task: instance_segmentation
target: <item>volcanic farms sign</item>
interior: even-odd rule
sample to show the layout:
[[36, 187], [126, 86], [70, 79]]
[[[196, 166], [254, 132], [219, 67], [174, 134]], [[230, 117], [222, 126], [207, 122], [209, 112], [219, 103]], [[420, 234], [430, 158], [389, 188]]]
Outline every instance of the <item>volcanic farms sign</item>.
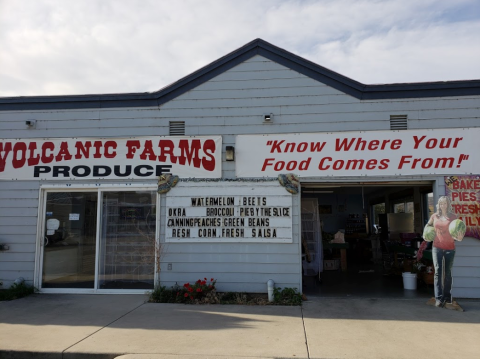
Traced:
[[173, 173], [181, 177], [212, 178], [221, 178], [221, 156], [222, 140], [221, 136], [203, 137], [167, 137], [153, 136], [151, 137], [114, 138], [103, 139], [95, 138], [41, 139], [20, 140], [4, 139], [0, 140], [0, 180], [54, 180], [77, 179], [153, 179], [164, 173]]

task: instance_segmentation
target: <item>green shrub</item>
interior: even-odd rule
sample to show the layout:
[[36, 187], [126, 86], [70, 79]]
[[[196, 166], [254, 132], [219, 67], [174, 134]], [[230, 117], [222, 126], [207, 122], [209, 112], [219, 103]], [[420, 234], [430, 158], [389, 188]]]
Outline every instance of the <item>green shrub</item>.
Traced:
[[172, 288], [168, 289], [164, 286], [162, 286], [155, 289], [150, 293], [149, 302], [158, 303], [176, 303], [177, 301], [176, 291]]
[[297, 306], [302, 305], [302, 294], [300, 294], [296, 288], [274, 288], [274, 304], [281, 305], [286, 305]]
[[174, 303], [197, 304], [226, 304], [249, 305], [302, 305], [302, 296], [296, 289], [288, 288], [283, 289], [279, 288], [274, 288], [274, 302], [269, 303], [266, 294], [256, 294], [237, 292], [231, 292], [217, 293], [215, 287], [216, 281], [212, 278], [209, 282], [205, 277], [204, 280], [199, 280], [193, 284], [186, 283], [182, 286], [176, 285], [168, 289], [164, 285], [155, 289], [150, 293], [149, 302], [158, 303]]
[[35, 288], [26, 284], [23, 282], [19, 284], [12, 284], [12, 286], [8, 289], [4, 290], [0, 290], [0, 301], [7, 301], [21, 298], [32, 294], [35, 293]]

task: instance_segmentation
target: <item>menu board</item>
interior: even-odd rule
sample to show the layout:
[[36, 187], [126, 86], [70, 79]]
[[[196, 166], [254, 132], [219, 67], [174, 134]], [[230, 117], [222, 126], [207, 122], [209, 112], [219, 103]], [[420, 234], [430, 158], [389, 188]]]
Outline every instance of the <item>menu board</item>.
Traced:
[[263, 242], [292, 243], [292, 195], [276, 182], [258, 184], [234, 183], [199, 184], [181, 184], [168, 193], [166, 203], [166, 242]]

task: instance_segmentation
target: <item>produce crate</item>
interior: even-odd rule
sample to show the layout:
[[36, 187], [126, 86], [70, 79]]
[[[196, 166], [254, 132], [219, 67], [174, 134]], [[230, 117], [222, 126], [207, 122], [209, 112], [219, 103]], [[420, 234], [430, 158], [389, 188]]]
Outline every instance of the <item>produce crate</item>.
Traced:
[[422, 274], [422, 278], [425, 284], [429, 285], [433, 285], [434, 283], [434, 273], [429, 273], [423, 272]]

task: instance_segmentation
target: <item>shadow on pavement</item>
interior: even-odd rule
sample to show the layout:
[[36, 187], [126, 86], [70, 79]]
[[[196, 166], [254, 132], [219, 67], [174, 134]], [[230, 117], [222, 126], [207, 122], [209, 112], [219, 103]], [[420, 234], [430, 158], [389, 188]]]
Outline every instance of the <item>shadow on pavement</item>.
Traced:
[[466, 312], [460, 312], [426, 305], [426, 298], [408, 299], [386, 299], [318, 297], [309, 296], [302, 307], [273, 306], [217, 305], [195, 305], [146, 303], [147, 295], [86, 295], [64, 294], [38, 294], [9, 302], [0, 302], [0, 324], [20, 324], [44, 326], [52, 325], [67, 326], [106, 326], [120, 328], [164, 329], [173, 330], [213, 330], [231, 328], [249, 328], [251, 322], [269, 321], [268, 316], [280, 316], [333, 319], [422, 321], [454, 323], [480, 323], [480, 301], [471, 299], [457, 300]]

